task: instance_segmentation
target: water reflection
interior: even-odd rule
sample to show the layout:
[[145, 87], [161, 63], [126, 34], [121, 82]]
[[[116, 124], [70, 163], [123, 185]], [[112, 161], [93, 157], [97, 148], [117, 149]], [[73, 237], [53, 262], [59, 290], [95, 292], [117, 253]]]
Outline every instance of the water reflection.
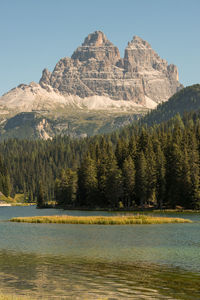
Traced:
[[140, 264], [114, 263], [97, 260], [83, 260], [73, 257], [41, 256], [33, 254], [29, 254], [0, 251], [0, 277], [1, 275], [0, 289], [6, 292], [12, 292], [22, 295], [27, 295], [40, 300], [42, 296], [45, 299], [99, 299], [97, 298], [119, 299], [199, 299], [200, 295], [199, 284], [200, 274], [183, 271], [165, 266], [161, 267], [155, 264]]

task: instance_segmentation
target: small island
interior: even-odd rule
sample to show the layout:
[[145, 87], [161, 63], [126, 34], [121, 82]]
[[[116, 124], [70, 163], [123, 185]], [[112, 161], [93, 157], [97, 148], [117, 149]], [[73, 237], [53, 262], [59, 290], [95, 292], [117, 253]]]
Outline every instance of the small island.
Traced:
[[153, 224], [176, 223], [192, 223], [192, 221], [188, 219], [179, 218], [161, 217], [148, 216], [144, 215], [120, 216], [73, 216], [63, 215], [59, 216], [45, 216], [23, 217], [17, 217], [10, 219], [11, 222], [15, 222], [38, 223], [48, 223], [71, 224], [85, 224], [90, 225], [94, 224], [99, 225], [123, 225], [144, 224]]

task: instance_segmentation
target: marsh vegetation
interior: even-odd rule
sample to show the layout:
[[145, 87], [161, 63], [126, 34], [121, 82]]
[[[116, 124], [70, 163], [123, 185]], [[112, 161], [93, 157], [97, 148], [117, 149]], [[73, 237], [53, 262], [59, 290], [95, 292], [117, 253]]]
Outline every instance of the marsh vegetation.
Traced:
[[187, 219], [178, 218], [160, 217], [148, 216], [144, 215], [128, 216], [72, 216], [65, 215], [61, 216], [45, 216], [25, 217], [21, 217], [13, 218], [9, 221], [13, 222], [17, 222], [38, 223], [50, 223], [73, 224], [84, 224], [111, 225], [122, 225], [145, 224], [153, 224], [176, 223], [192, 223], [192, 221]]

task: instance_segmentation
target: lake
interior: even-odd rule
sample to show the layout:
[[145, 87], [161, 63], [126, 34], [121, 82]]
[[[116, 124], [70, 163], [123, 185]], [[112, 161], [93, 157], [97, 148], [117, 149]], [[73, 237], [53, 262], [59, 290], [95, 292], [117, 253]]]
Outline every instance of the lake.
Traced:
[[200, 214], [168, 214], [168, 216], [178, 216], [190, 219], [196, 222], [189, 224], [135, 225], [117, 225], [113, 226], [95, 225], [49, 224], [12, 223], [5, 221], [13, 217], [22, 216], [49, 215], [110, 215], [110, 212], [67, 211], [52, 209], [37, 209], [33, 206], [28, 207], [0, 207], [0, 291], [4, 293], [12, 293], [18, 295], [27, 295], [34, 299], [174, 299], [200, 300]]

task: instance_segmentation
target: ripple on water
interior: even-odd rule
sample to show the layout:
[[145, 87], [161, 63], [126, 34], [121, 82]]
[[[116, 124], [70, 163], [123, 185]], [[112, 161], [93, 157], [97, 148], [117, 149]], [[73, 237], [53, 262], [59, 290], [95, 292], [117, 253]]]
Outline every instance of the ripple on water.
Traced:
[[[12, 292], [21, 295], [29, 295], [33, 298], [38, 299], [94, 299], [172, 299], [196, 300], [200, 298], [200, 254], [199, 249], [200, 239], [199, 235], [200, 223], [133, 226], [100, 226], [47, 224], [17, 224], [6, 222], [0, 222], [0, 290], [7, 292]], [[37, 210], [33, 208], [10, 208], [0, 209], [0, 219], [3, 220], [18, 216], [46, 215], [63, 214], [63, 211], [51, 210]], [[73, 212], [74, 216], [79, 214], [90, 215], [94, 212]], [[199, 216], [191, 215], [196, 220]], [[102, 214], [102, 211], [95, 214]]]
[[29, 295], [36, 299], [41, 299], [41, 295], [45, 299], [100, 299], [104, 298], [109, 299], [189, 299], [199, 299], [199, 285], [200, 275], [186, 271], [153, 264], [142, 263], [140, 262], [132, 264], [90, 260], [85, 259], [84, 261], [70, 257], [42, 256], [31, 254], [1, 252], [0, 257], [1, 280], [0, 285], [1, 290], [9, 293], [12, 291], [20, 295]]

